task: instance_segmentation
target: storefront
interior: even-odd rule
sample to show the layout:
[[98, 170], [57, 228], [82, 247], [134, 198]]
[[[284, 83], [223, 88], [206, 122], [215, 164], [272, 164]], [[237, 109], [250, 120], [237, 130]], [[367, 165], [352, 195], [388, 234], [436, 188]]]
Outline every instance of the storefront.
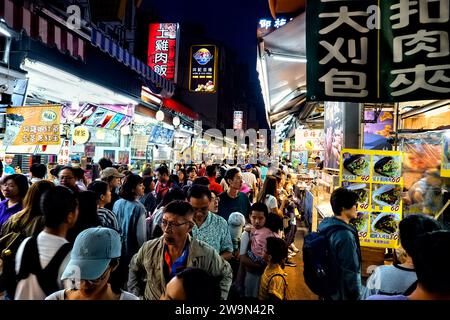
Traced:
[[[2, 0], [0, 16], [5, 17], [5, 24], [21, 32], [18, 37], [18, 51], [25, 53], [19, 61], [19, 65], [26, 75], [26, 84], [22, 93], [22, 101], [17, 100], [12, 106], [61, 105], [61, 144], [57, 146], [48, 146], [38, 147], [24, 144], [7, 146], [7, 153], [16, 155], [15, 162], [26, 173], [31, 162], [56, 163], [66, 164], [73, 159], [80, 160], [83, 164], [86, 160], [97, 161], [102, 157], [109, 157], [115, 163], [129, 164], [131, 155], [130, 140], [131, 125], [134, 115], [134, 108], [141, 102], [141, 91], [143, 83], [161, 88], [161, 94], [169, 96], [174, 92], [174, 84], [156, 74], [146, 65], [94, 28], [79, 30], [69, 30], [66, 25], [40, 12], [32, 11], [26, 7], [19, 6], [9, 0]], [[16, 85], [16, 92], [20, 93], [20, 87]], [[157, 106], [146, 104], [151, 108]]]

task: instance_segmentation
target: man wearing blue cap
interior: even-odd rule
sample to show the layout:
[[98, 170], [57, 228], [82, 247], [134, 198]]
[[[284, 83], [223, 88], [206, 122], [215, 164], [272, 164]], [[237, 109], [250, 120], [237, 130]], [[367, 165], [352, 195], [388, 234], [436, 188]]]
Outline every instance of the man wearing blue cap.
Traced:
[[67, 290], [61, 290], [54, 293], [47, 297], [46, 300], [139, 300], [136, 296], [130, 293], [122, 291], [118, 288], [113, 287], [108, 281], [113, 271], [117, 268], [121, 254], [121, 241], [120, 236], [117, 231], [109, 228], [98, 227], [87, 229], [80, 233], [76, 238], [69, 262], [60, 280], [72, 280], [72, 287]]

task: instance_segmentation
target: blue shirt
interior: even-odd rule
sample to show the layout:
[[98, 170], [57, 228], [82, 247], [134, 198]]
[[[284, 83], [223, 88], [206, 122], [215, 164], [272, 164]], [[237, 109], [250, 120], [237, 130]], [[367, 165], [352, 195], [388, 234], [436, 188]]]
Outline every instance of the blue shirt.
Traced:
[[8, 207], [8, 199], [5, 200], [1, 202], [0, 203], [0, 230], [5, 222], [14, 214], [22, 210], [22, 204], [18, 203], [13, 206], [9, 208]]
[[138, 201], [129, 201], [124, 199], [120, 199], [114, 203], [113, 211], [116, 216], [119, 228], [122, 232], [121, 236], [122, 238], [122, 261], [128, 263], [132, 256], [137, 253], [139, 249], [146, 240], [146, 224], [145, 226], [146, 211], [145, 207]]
[[205, 242], [215, 249], [218, 254], [225, 252], [233, 252], [233, 245], [230, 232], [228, 226], [228, 224], [225, 219], [213, 213], [209, 212], [207, 217], [203, 224], [199, 227], [196, 225], [193, 227], [192, 232], [193, 237], [197, 239]]

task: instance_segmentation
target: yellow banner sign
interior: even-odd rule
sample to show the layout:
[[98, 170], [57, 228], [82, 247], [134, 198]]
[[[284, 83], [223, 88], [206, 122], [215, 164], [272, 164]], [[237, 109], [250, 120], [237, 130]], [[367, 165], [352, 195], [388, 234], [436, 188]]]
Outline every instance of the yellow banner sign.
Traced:
[[448, 130], [443, 134], [442, 149], [442, 153], [441, 172], [441, 176], [444, 177], [450, 177], [450, 130]]
[[340, 185], [357, 193], [359, 197], [358, 202], [358, 216], [352, 223], [358, 231], [360, 238], [361, 246], [389, 248], [394, 248], [398, 247], [398, 224], [402, 217], [402, 192], [403, 188], [402, 165], [402, 153], [397, 151], [360, 150], [358, 149], [345, 149], [341, 151], [340, 172]]
[[61, 106], [49, 105], [45, 106], [15, 107], [7, 108], [6, 123], [6, 130], [4, 144], [8, 146], [11, 145], [60, 145], [60, 124]]

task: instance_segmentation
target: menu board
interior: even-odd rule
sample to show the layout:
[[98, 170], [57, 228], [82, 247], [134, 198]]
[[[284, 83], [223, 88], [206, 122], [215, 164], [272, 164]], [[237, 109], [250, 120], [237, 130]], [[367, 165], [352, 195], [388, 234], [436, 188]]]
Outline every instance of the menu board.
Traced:
[[358, 213], [358, 217], [351, 222], [357, 228], [362, 246], [386, 248], [394, 248], [398, 247], [398, 224], [402, 218], [402, 192], [403, 188], [402, 165], [402, 154], [398, 151], [385, 151], [350, 149], [343, 149], [341, 152], [340, 171], [340, 185], [357, 193], [359, 197], [357, 209]]
[[442, 152], [441, 171], [441, 176], [444, 177], [450, 177], [450, 129], [443, 134], [442, 142], [442, 146], [443, 150]]

